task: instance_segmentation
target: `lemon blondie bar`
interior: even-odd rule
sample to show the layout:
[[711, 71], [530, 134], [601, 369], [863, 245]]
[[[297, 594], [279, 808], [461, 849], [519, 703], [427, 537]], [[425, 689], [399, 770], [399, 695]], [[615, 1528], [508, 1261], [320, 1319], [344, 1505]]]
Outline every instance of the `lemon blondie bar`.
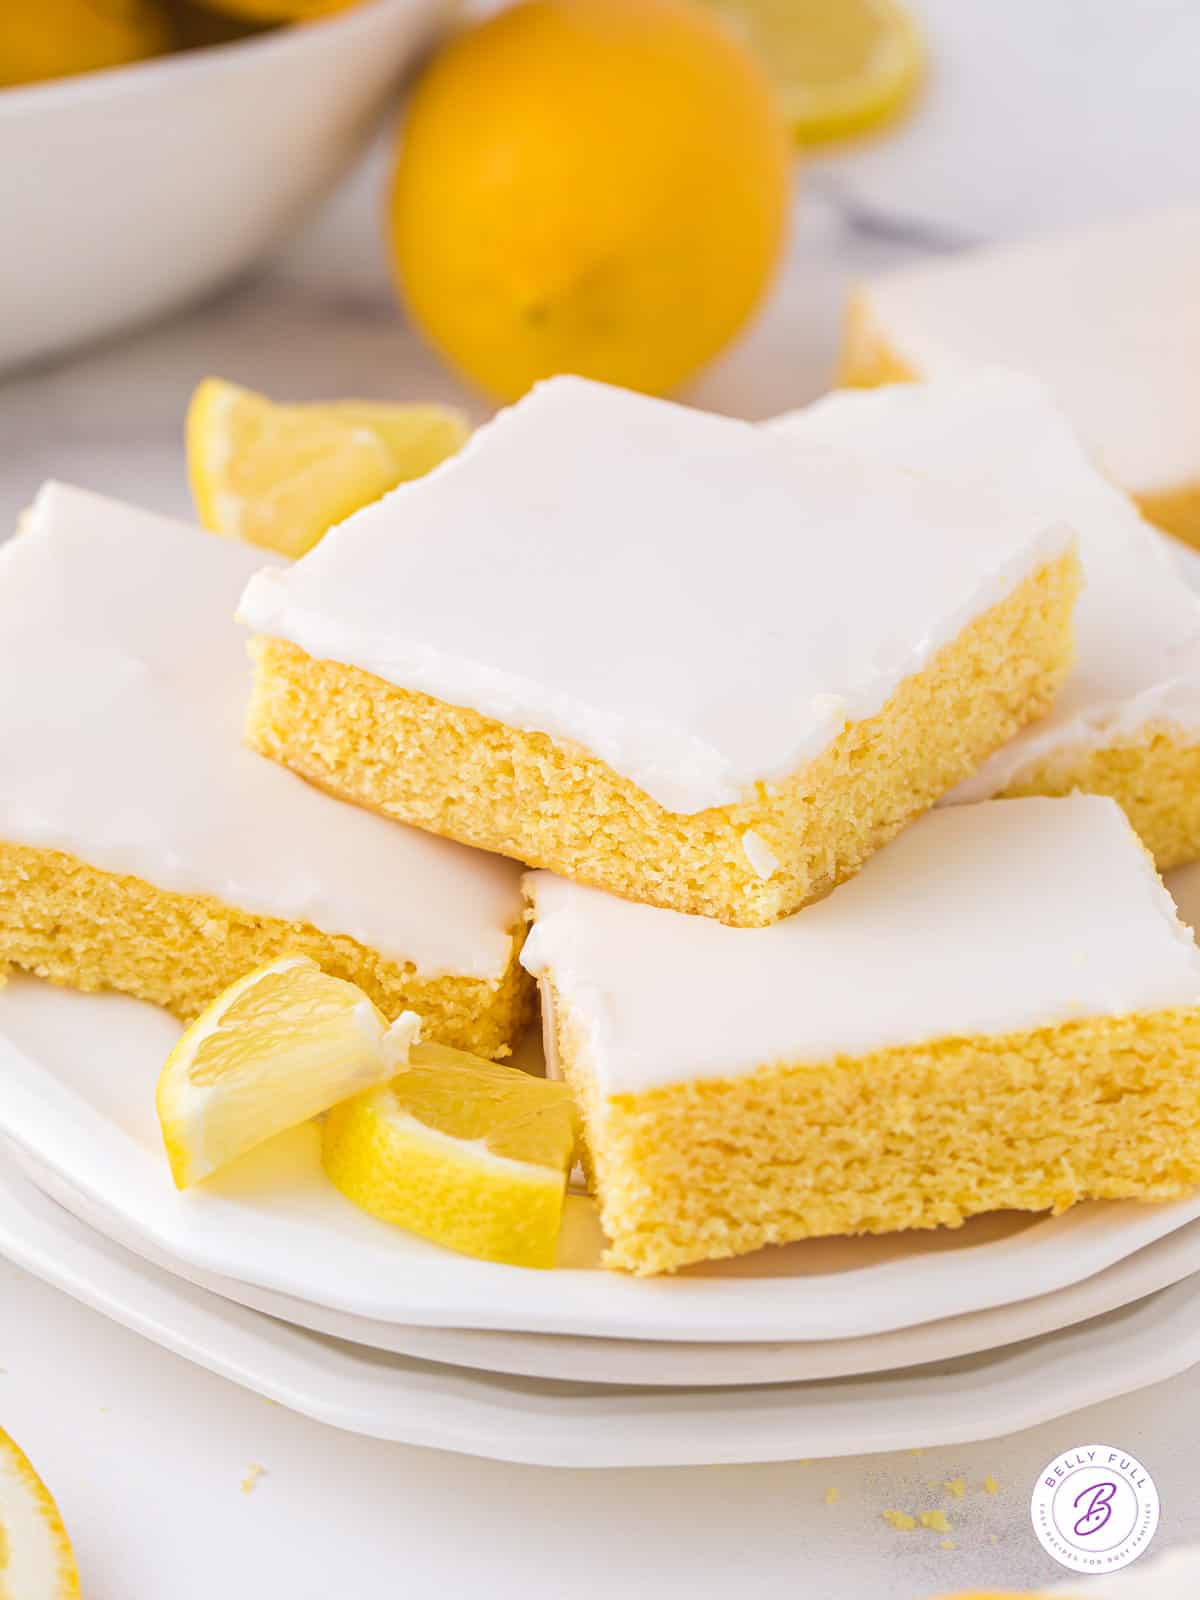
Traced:
[[840, 391], [773, 424], [801, 444], [838, 444], [874, 460], [1002, 490], [1036, 515], [1059, 517], [1076, 529], [1085, 581], [1075, 615], [1078, 654], [1050, 713], [1007, 743], [941, 803], [1028, 794], [1104, 793], [1120, 803], [1162, 871], [1200, 857], [1200, 601], [1179, 573], [1174, 554], [1129, 499], [1095, 468], [1042, 384], [1031, 378], [999, 369], [913, 384], [891, 385], [869, 391]]
[[489, 1056], [506, 1051], [532, 992], [516, 960], [523, 928], [519, 875], [511, 863], [396, 825], [334, 800], [246, 749], [239, 736], [245, 689], [245, 643], [233, 617], [238, 595], [263, 553], [79, 490], [49, 484], [39, 495], [22, 531], [0, 553], [0, 962], [81, 989], [113, 988], [161, 1004], [187, 1020], [246, 971], [284, 952], [310, 955], [326, 971], [359, 984], [389, 1018], [408, 1008], [422, 1014], [428, 1036]]
[[929, 812], [826, 899], [767, 929], [745, 930], [621, 900], [540, 871], [526, 883], [535, 921], [522, 958], [548, 1003], [550, 1053], [581, 1104], [611, 1266], [646, 1275], [810, 1236], [956, 1226], [975, 1213], [1004, 1209], [1060, 1211], [1085, 1198], [1167, 1199], [1200, 1184], [1200, 952], [1119, 807], [1107, 797], [1081, 796], [984, 802]]
[[858, 385], [950, 375], [970, 365], [1002, 363], [1041, 377], [1099, 467], [1136, 500], [1149, 520], [1195, 545], [1200, 543], [1200, 306], [1195, 287], [1200, 268], [1200, 211], [1171, 211], [1017, 243], [1008, 243], [897, 270], [864, 283], [850, 298], [841, 367], [842, 382]]
[[765, 925], [826, 892], [1049, 705], [1069, 665], [1078, 566], [1070, 527], [979, 494], [823, 449], [804, 450], [768, 430], [571, 377], [548, 381], [476, 434], [459, 456], [348, 519], [292, 569], [267, 569], [247, 587], [240, 613], [255, 635], [256, 679], [247, 725], [250, 744], [338, 794], [399, 819], [643, 901], [744, 925]]

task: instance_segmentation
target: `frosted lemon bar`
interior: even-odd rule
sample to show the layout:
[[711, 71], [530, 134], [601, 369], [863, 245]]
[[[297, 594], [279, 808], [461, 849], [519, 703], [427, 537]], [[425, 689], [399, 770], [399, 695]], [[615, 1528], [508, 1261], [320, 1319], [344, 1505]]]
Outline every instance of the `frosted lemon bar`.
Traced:
[[263, 554], [88, 493], [52, 484], [41, 491], [21, 534], [0, 550], [0, 961], [74, 987], [119, 989], [191, 1017], [236, 978], [285, 950], [309, 955], [330, 973], [357, 982], [390, 1017], [409, 1007], [423, 1015], [428, 1036], [484, 1054], [501, 1053], [518, 1025], [528, 984], [516, 961], [522, 912], [519, 877], [512, 865], [340, 804], [246, 749], [239, 738], [245, 694], [245, 648], [232, 614], [241, 590]]
[[254, 747], [343, 796], [403, 820], [630, 897], [739, 924], [764, 925], [827, 891], [1048, 705], [1068, 666], [1078, 569], [1070, 527], [986, 496], [825, 449], [805, 450], [765, 429], [577, 379], [553, 379], [478, 433], [457, 458], [350, 518], [293, 568], [265, 570], [247, 587], [240, 613], [258, 637], [248, 736]]
[[612, 1266], [645, 1275], [810, 1236], [955, 1226], [973, 1214], [1000, 1209], [1061, 1210], [1087, 1197], [1171, 1198], [1200, 1182], [1200, 953], [1121, 810], [1107, 797], [994, 801], [930, 812], [822, 902], [764, 930], [742, 930], [621, 900], [540, 872], [526, 882], [536, 921], [522, 956], [548, 1001], [552, 1052], [581, 1104]]
[[1200, 210], [1136, 217], [1117, 224], [975, 251], [886, 274], [861, 286], [849, 303], [841, 381], [856, 385], [948, 375], [970, 365], [1000, 363], [1022, 368], [1043, 380], [1101, 469], [1136, 499], [1149, 520], [1193, 543], [1200, 543], [1200, 301]]
[[950, 802], [1026, 794], [1104, 793], [1116, 798], [1162, 870], [1200, 857], [1200, 601], [1181, 577], [1165, 542], [1142, 518], [1134, 504], [1092, 465], [1065, 419], [1036, 379], [994, 370], [917, 384], [891, 385], [869, 392], [842, 391], [773, 424], [802, 445], [843, 445], [872, 462], [882, 461], [1003, 491], [1033, 517], [1058, 518], [1076, 528], [1085, 582], [1075, 614], [1077, 653], [1071, 672], [1048, 714], [1015, 737], [945, 798]]

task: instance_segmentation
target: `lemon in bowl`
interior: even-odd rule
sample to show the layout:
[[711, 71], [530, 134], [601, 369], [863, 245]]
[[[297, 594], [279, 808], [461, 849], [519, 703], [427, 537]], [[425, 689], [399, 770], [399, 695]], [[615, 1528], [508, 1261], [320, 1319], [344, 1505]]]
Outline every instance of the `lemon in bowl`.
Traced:
[[167, 15], [151, 0], [109, 0], [37, 0], [36, 4], [16, 4], [6, 8], [0, 35], [0, 89], [121, 66], [153, 57], [166, 51], [172, 42]]
[[[279, 241], [354, 161], [407, 69], [451, 11], [453, 0], [362, 0], [361, 4], [300, 26], [278, 28], [207, 48], [143, 59], [144, 50], [96, 71], [0, 88], [0, 207], [6, 221], [0, 261], [0, 369], [48, 355], [163, 313], [234, 277]], [[135, 16], [129, 0], [104, 0], [104, 10]], [[31, 14], [41, 16], [42, 0], [28, 0]]]

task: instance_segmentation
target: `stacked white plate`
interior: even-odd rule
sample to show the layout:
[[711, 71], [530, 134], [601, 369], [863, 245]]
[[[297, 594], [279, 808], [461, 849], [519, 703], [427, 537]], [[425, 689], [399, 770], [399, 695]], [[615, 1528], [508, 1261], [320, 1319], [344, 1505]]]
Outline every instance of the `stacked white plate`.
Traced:
[[[689, 1464], [812, 1457], [957, 1442], [1009, 1432], [1174, 1374], [1200, 1359], [1200, 1241], [1200, 1196], [1165, 1205], [1088, 1204], [1057, 1218], [1004, 1215], [979, 1219], [960, 1230], [872, 1239], [812, 1241], [660, 1280], [639, 1281], [604, 1272], [591, 1202], [570, 1196], [559, 1270], [539, 1273], [460, 1258], [372, 1219], [345, 1201], [322, 1176], [311, 1126], [278, 1139], [195, 1191], [176, 1193], [163, 1155], [154, 1108], [154, 1083], [179, 1028], [164, 1012], [118, 996], [82, 996], [16, 977], [0, 993], [0, 1253], [100, 1311], [197, 1362], [307, 1414], [362, 1433], [532, 1463], [585, 1466]], [[1200, 909], [1200, 866], [1173, 877], [1184, 911]]]

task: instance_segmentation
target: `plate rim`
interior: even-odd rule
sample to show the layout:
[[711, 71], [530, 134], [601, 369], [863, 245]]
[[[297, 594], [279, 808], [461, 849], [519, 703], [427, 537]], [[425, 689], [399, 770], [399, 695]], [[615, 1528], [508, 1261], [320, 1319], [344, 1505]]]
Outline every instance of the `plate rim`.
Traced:
[[[37, 1202], [60, 1215], [54, 1226], [30, 1227], [29, 1195], [24, 1196], [24, 1228], [18, 1204], [0, 1205], [0, 1254], [63, 1292], [187, 1360], [330, 1426], [368, 1436], [529, 1465], [568, 1467], [658, 1467], [782, 1461], [958, 1444], [1016, 1432], [1176, 1375], [1200, 1361], [1200, 1280], [1193, 1278], [1088, 1323], [986, 1355], [875, 1378], [713, 1390], [620, 1390], [461, 1373], [432, 1363], [371, 1355], [237, 1306], [146, 1265], [85, 1227], [23, 1180]], [[0, 1193], [20, 1197], [13, 1175], [0, 1169]]]
[[[6, 1093], [0, 1100], [0, 1129], [45, 1170], [57, 1173], [92, 1204], [115, 1213], [124, 1227], [173, 1259], [211, 1275], [230, 1278], [368, 1320], [424, 1326], [695, 1343], [805, 1342], [882, 1333], [1015, 1302], [1082, 1282], [1200, 1215], [1200, 1195], [1154, 1207], [1128, 1202], [1085, 1205], [1002, 1238], [924, 1255], [920, 1294], [913, 1292], [917, 1267], [912, 1258], [893, 1259], [837, 1273], [838, 1296], [818, 1292], [833, 1276], [636, 1279], [568, 1268], [538, 1274], [438, 1252], [423, 1272], [414, 1269], [421, 1257], [395, 1257], [403, 1272], [379, 1272], [372, 1231], [387, 1226], [367, 1218], [355, 1245], [375, 1270], [335, 1282], [294, 1245], [298, 1222], [264, 1212], [268, 1243], [246, 1239], [245, 1212], [224, 1194], [178, 1196], [144, 1144], [50, 1066], [37, 1062], [3, 1032], [9, 997], [42, 993], [56, 1005], [142, 1006], [124, 996], [83, 996], [18, 976], [0, 994], [0, 1069], [5, 1071]], [[97, 1189], [96, 1173], [126, 1173], [124, 1195]], [[1124, 1225], [1116, 1235], [1109, 1223], [1116, 1205], [1125, 1205]], [[134, 1207], [129, 1186], [139, 1169], [144, 1181]]]
[[[1200, 1219], [1184, 1225], [1080, 1283], [1006, 1305], [860, 1339], [718, 1343], [605, 1339], [588, 1336], [373, 1323], [230, 1279], [186, 1269], [125, 1238], [109, 1223], [88, 1215], [86, 1203], [63, 1183], [54, 1181], [10, 1145], [6, 1152], [25, 1178], [73, 1218], [149, 1266], [235, 1304], [311, 1332], [393, 1354], [488, 1373], [542, 1380], [653, 1388], [715, 1388], [791, 1384], [870, 1376], [992, 1352], [1096, 1319], [1200, 1273]], [[579, 1357], [634, 1366], [618, 1375], [572, 1372], [559, 1354], [564, 1349]], [[950, 1334], [951, 1347], [897, 1360], [886, 1352], [941, 1334]], [[744, 1362], [741, 1375], [697, 1376], [696, 1364], [712, 1358]], [[636, 1356], [683, 1363], [674, 1375], [637, 1376]], [[434, 1349], [434, 1339], [449, 1340], [449, 1352]], [[864, 1364], [844, 1365], [835, 1359], [839, 1350], [847, 1360]], [[537, 1365], [548, 1356], [556, 1371]], [[1017, 1330], [1002, 1325], [1015, 1315]], [[755, 1356], [762, 1356], [761, 1368], [751, 1368]], [[531, 1357], [510, 1354], [510, 1350], [533, 1352]], [[825, 1370], [811, 1370], [825, 1356]], [[797, 1370], [807, 1359], [810, 1371]], [[784, 1370], [790, 1357], [796, 1369]], [[503, 1352], [497, 1363], [497, 1340]]]

